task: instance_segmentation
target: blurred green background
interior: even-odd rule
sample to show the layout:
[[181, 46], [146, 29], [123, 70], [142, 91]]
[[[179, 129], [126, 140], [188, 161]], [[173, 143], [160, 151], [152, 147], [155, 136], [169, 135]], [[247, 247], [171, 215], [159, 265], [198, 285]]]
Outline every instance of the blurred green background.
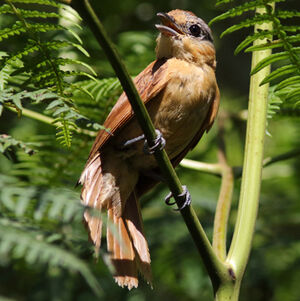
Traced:
[[[93, 258], [93, 251], [81, 220], [82, 208], [76, 206], [79, 202], [80, 189], [74, 187], [87, 158], [93, 138], [78, 134], [74, 134], [72, 147], [68, 149], [62, 148], [55, 139], [55, 129], [51, 126], [26, 117], [18, 118], [16, 114], [5, 110], [0, 119], [0, 134], [8, 134], [23, 141], [35, 143], [33, 147], [38, 151], [30, 156], [21, 151], [13, 152], [12, 160], [0, 155], [0, 201], [1, 215], [12, 224], [2, 224], [2, 235], [16, 225], [35, 239], [67, 251], [84, 261], [97, 279], [102, 289], [100, 297], [95, 296], [82, 274], [63, 265], [46, 264], [28, 260], [25, 250], [6, 249], [0, 243], [0, 300], [39, 300], [124, 300], [132, 301], [155, 300], [174, 301], [213, 300], [211, 284], [195, 247], [179, 214], [164, 204], [163, 198], [169, 191], [161, 184], [141, 200], [146, 234], [151, 252], [153, 275], [153, 290], [141, 279], [139, 288], [131, 291], [120, 288], [115, 284], [103, 259], [106, 255], [104, 249], [98, 262]], [[276, 300], [295, 301], [300, 300], [299, 280], [300, 274], [300, 202], [300, 165], [299, 157], [276, 163], [264, 169], [259, 212], [251, 255], [241, 290], [241, 300]], [[207, 22], [222, 12], [222, 8], [216, 8], [213, 1], [170, 0], [145, 2], [133, 0], [116, 0], [114, 1], [91, 1], [122, 56], [131, 75], [135, 76], [155, 58], [156, 14], [178, 8], [192, 11]], [[242, 166], [246, 122], [237, 117], [240, 111], [247, 109], [247, 100], [251, 54], [233, 55], [234, 49], [248, 32], [242, 31], [220, 39], [220, 33], [237, 20], [229, 20], [212, 26], [217, 54], [217, 77], [221, 93], [220, 115], [225, 119], [225, 139], [229, 163], [233, 166]], [[207, 233], [211, 238], [214, 214], [220, 186], [220, 178], [178, 166], [177, 170], [182, 183], [189, 185], [194, 207]], [[299, 119], [293, 116], [285, 117], [279, 114], [268, 122], [269, 135], [266, 140], [265, 157], [277, 155], [300, 147], [300, 132]], [[72, 50], [59, 54], [86, 61], [95, 69], [100, 79], [114, 76], [112, 69], [87, 26], [83, 24], [83, 30], [77, 32], [83, 40], [83, 44], [91, 57], [87, 58]], [[204, 136], [198, 146], [187, 157], [210, 163], [217, 163], [217, 140], [218, 124], [215, 124], [209, 134]], [[88, 108], [79, 94], [77, 106], [88, 116], [101, 124], [116, 97], [112, 95]], [[229, 242], [233, 231], [239, 193], [240, 180], [236, 179], [228, 235]], [[22, 41], [15, 36], [12, 43], [0, 43], [0, 50], [9, 52], [15, 50]], [[16, 212], [15, 208], [22, 200], [21, 195], [27, 196], [23, 211]], [[23, 105], [33, 110], [43, 112], [44, 105]], [[4, 28], [12, 20], [2, 16], [0, 20], [0, 27]], [[58, 208], [62, 203], [72, 211], [68, 219], [62, 208]], [[64, 37], [64, 31], [48, 38]]]

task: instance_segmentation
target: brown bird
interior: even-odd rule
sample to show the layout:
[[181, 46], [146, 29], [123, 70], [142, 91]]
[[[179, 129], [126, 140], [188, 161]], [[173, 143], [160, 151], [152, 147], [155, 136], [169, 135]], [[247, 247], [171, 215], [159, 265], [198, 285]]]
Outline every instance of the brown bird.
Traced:
[[[93, 145], [88, 159], [79, 181], [83, 185], [81, 197], [84, 205], [102, 213], [96, 216], [87, 209], [83, 215], [89, 232], [89, 236], [98, 251], [100, 247], [104, 212], [107, 212], [107, 248], [115, 269], [114, 278], [121, 287], [126, 286], [130, 289], [138, 286], [138, 271], [142, 274], [147, 282], [151, 284], [152, 280], [148, 246], [144, 233], [140, 207], [138, 200], [140, 196], [154, 186], [160, 179], [153, 174], [160, 174], [155, 158], [143, 151], [143, 140], [134, 138], [143, 135], [125, 93], [123, 93], [103, 124], [110, 132], [101, 129]], [[135, 78], [134, 82], [142, 100], [145, 104], [155, 127], [160, 131], [166, 142], [165, 149], [173, 165], [177, 166], [189, 150], [196, 146], [204, 132], [210, 129], [217, 114], [219, 103], [219, 92], [215, 76], [216, 60], [211, 31], [205, 22], [191, 12], [176, 9], [166, 13], [156, 14], [161, 20], [162, 24], [156, 26], [160, 33], [157, 39], [156, 54], [157, 59], [148, 66]]]

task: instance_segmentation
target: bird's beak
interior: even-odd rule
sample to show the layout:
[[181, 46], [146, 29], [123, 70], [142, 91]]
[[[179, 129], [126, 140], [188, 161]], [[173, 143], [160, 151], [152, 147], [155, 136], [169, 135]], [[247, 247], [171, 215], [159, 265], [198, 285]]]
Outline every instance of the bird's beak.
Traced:
[[162, 12], [158, 13], [157, 14], [157, 15], [160, 19], [162, 23], [163, 24], [157, 24], [155, 25], [156, 27], [162, 34], [170, 36], [177, 36], [181, 34], [183, 34], [183, 32], [176, 23], [175, 20], [166, 13], [160, 13]]

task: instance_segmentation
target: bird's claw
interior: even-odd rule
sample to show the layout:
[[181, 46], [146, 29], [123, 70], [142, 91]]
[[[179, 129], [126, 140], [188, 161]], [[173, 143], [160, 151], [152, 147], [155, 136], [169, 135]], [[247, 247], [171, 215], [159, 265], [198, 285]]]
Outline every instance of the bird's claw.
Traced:
[[145, 139], [144, 146], [144, 153], [148, 154], [152, 154], [158, 149], [162, 150], [165, 146], [166, 145], [166, 141], [163, 137], [162, 133], [157, 129], [155, 129], [155, 131], [157, 135], [153, 142], [154, 144], [151, 146], [150, 147]]
[[145, 154], [153, 154], [156, 150], [158, 148], [161, 150], [165, 147], [166, 143], [166, 142], [161, 133], [158, 129], [155, 129], [156, 135], [157, 135], [153, 142], [153, 146], [149, 146], [144, 134], [141, 135], [132, 139], [128, 140], [124, 143], [122, 144], [121, 149], [125, 149], [132, 145], [133, 144], [138, 142], [142, 140], [145, 140], [144, 142], [144, 146], [143, 150]]
[[[178, 204], [178, 208], [173, 210], [178, 211], [179, 211], [183, 209], [191, 204], [191, 196], [186, 186], [184, 186], [186, 185], [182, 186], [183, 190], [183, 192], [177, 196], [180, 200], [180, 203], [182, 200], [182, 204], [179, 206]], [[170, 192], [165, 198], [165, 203], [170, 206], [176, 204], [176, 201], [172, 202], [171, 201], [172, 196], [173, 198], [173, 194]]]

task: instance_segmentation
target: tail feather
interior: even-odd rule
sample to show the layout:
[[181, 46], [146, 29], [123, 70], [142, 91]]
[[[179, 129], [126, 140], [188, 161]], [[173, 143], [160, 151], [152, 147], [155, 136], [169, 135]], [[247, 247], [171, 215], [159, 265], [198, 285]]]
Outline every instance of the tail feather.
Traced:
[[90, 208], [99, 209], [98, 216], [93, 211], [91, 215], [87, 209], [84, 213], [84, 221], [89, 233], [89, 237], [94, 244], [96, 249], [97, 254], [101, 245], [102, 225], [103, 223], [101, 217], [102, 205], [99, 199], [100, 197], [100, 191], [99, 187], [101, 187], [103, 179], [102, 174], [102, 169], [100, 163], [100, 157], [98, 161], [94, 160], [90, 165], [88, 169], [89, 174], [85, 169], [79, 181], [83, 184], [81, 195], [82, 203], [86, 206]]
[[[138, 286], [138, 271], [142, 274], [147, 282], [151, 284], [152, 278], [150, 264], [150, 256], [147, 242], [144, 236], [140, 207], [134, 191], [122, 201], [120, 200], [119, 186], [116, 186], [116, 180], [112, 174], [103, 172], [100, 156], [89, 163], [83, 172], [80, 181], [83, 185], [81, 197], [84, 205], [98, 211], [95, 212], [85, 211], [84, 216], [84, 220], [88, 229], [90, 238], [94, 244], [98, 253], [101, 243], [102, 227], [103, 223], [101, 214], [103, 210], [107, 210], [108, 217], [107, 234], [107, 248], [111, 258], [112, 263], [115, 269], [114, 277], [117, 283], [122, 287], [126, 286], [130, 289]], [[133, 184], [135, 180], [133, 176], [132, 180]], [[113, 198], [118, 198], [115, 202]], [[125, 192], [122, 196], [126, 196]]]
[[135, 192], [133, 192], [130, 197], [126, 204], [124, 213], [123, 215], [126, 220], [127, 227], [134, 246], [135, 251], [136, 255], [136, 260], [138, 269], [148, 283], [152, 285], [152, 276], [150, 262], [151, 262], [150, 255], [148, 247], [148, 244], [144, 235], [142, 219], [139, 204], [135, 194]]
[[126, 286], [130, 289], [138, 286], [137, 269], [135, 258], [135, 254], [132, 243], [125, 225], [123, 217], [119, 217], [114, 214], [112, 209], [108, 209], [108, 217], [111, 222], [113, 222], [115, 229], [110, 229], [110, 227], [107, 227], [107, 244], [108, 250], [111, 255], [111, 259], [115, 269], [114, 280], [122, 287]]

